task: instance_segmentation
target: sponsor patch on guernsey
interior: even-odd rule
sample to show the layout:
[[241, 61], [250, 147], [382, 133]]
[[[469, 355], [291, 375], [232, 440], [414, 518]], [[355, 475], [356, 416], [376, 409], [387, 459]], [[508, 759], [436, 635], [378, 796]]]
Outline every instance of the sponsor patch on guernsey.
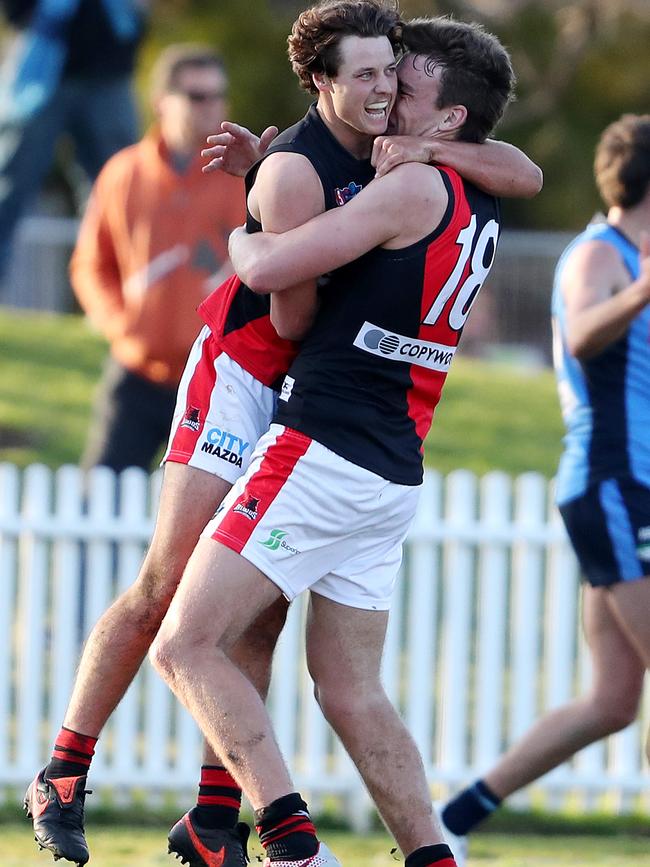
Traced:
[[399, 361], [420, 366], [440, 372], [447, 372], [455, 354], [456, 347], [420, 340], [394, 333], [366, 321], [359, 331], [354, 341], [354, 346], [364, 351], [391, 361]]

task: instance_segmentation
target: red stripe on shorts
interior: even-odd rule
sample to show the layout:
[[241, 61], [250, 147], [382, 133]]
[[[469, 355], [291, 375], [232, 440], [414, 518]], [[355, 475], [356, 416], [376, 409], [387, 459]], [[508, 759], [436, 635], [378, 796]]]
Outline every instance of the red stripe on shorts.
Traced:
[[187, 463], [194, 453], [197, 441], [203, 429], [210, 402], [210, 398], [216, 382], [217, 375], [214, 362], [220, 351], [213, 338], [210, 334], [203, 342], [201, 350], [201, 356], [195, 368], [187, 389], [184, 415], [174, 434], [169, 451], [169, 458], [179, 463]]
[[262, 518], [281, 490], [301, 457], [306, 453], [312, 441], [309, 437], [292, 429], [285, 429], [272, 444], [268, 446], [258, 469], [248, 480], [242, 493], [233, 504], [211, 537], [225, 544], [237, 553], [241, 552], [257, 526], [258, 520]]

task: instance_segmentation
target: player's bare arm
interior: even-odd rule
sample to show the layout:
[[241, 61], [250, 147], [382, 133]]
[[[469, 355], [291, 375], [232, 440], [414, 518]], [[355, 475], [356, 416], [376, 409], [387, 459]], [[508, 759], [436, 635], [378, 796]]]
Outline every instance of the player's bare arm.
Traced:
[[600, 353], [624, 334], [631, 322], [650, 301], [650, 236], [644, 235], [641, 241], [641, 273], [638, 279], [630, 283], [629, 275], [616, 251], [610, 244], [594, 241], [580, 245], [570, 256], [565, 266], [561, 288], [565, 299], [567, 320], [566, 331], [569, 351], [578, 359], [586, 360]]
[[238, 276], [254, 291], [284, 294], [281, 290], [349, 263], [375, 247], [401, 248], [416, 242], [431, 232], [440, 222], [447, 206], [448, 196], [439, 172], [432, 167], [410, 162], [397, 168], [388, 175], [375, 181], [342, 208], [328, 211], [297, 228], [282, 234], [258, 233], [251, 236], [238, 228], [230, 237], [230, 256]]
[[[276, 153], [269, 156], [261, 165], [248, 200], [249, 212], [261, 222], [264, 232], [284, 232], [302, 224], [324, 211], [325, 205], [321, 183], [312, 165], [306, 157], [292, 153]], [[271, 321], [280, 336], [287, 339], [301, 340], [310, 328], [317, 310], [317, 294], [316, 283], [312, 276], [304, 280], [298, 280], [286, 285], [281, 297], [271, 297]]]
[[377, 177], [381, 177], [400, 164], [413, 161], [446, 165], [454, 169], [464, 178], [488, 194], [500, 197], [531, 198], [539, 193], [543, 184], [542, 170], [519, 149], [506, 142], [490, 140], [480, 144], [453, 140], [440, 137], [398, 136], [379, 136], [374, 140], [372, 161], [377, 171]]

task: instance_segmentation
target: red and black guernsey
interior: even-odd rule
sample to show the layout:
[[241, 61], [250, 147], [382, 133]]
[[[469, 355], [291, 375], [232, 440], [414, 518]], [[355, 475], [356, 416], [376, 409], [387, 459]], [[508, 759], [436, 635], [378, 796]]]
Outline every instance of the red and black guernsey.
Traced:
[[378, 248], [333, 273], [327, 291], [322, 293], [319, 314], [283, 384], [275, 420], [307, 435], [344, 458], [394, 482], [413, 486], [422, 482], [422, 448], [468, 313], [493, 262], [499, 233], [499, 207], [496, 199], [463, 182], [456, 172], [443, 167], [441, 174], [448, 193], [448, 207], [436, 231], [409, 247], [393, 250]]
[[[299, 344], [280, 338], [270, 322], [270, 296], [253, 293], [237, 276], [233, 276], [216, 289], [199, 307], [199, 313], [219, 342], [221, 349], [263, 384], [277, 388], [299, 349]], [[373, 179], [374, 171], [370, 161], [357, 159], [340, 144], [319, 116], [313, 104], [303, 119], [279, 135], [263, 158], [278, 152], [288, 152], [300, 154], [308, 158], [317, 173], [322, 185], [326, 210], [343, 205]], [[247, 192], [251, 189], [262, 159], [249, 171], [246, 180]], [[260, 231], [262, 226], [248, 213], [247, 226], [249, 232]], [[320, 286], [327, 285], [327, 278], [321, 278]]]

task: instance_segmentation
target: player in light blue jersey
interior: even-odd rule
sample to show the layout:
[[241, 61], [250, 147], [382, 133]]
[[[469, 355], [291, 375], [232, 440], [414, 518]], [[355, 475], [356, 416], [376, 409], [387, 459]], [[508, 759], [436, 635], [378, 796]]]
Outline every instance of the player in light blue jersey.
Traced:
[[591, 224], [567, 248], [557, 266], [553, 296], [554, 354], [562, 410], [567, 432], [557, 480], [557, 502], [585, 578], [583, 605], [584, 627], [593, 663], [593, 685], [588, 693], [544, 716], [483, 776], [441, 809], [443, 823], [451, 833], [462, 837], [497, 808], [504, 798], [548, 772], [584, 747], [631, 724], [637, 715], [645, 671], [650, 667], [650, 117], [627, 114], [606, 128], [596, 150], [595, 177], [601, 195], [608, 208], [606, 221]]

